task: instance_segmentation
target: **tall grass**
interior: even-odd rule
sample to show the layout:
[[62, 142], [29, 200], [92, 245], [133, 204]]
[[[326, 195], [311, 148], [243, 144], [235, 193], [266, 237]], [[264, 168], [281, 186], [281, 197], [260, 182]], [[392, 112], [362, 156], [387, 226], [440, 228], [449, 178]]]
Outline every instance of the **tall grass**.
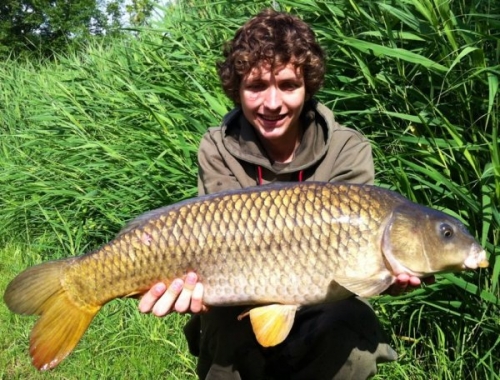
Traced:
[[[400, 355], [399, 362], [381, 366], [380, 379], [498, 379], [500, 366], [500, 247], [500, 165], [498, 81], [500, 74], [499, 5], [494, 1], [465, 1], [419, 0], [364, 2], [340, 1], [278, 1], [279, 8], [298, 14], [313, 26], [328, 54], [328, 76], [319, 98], [334, 110], [339, 121], [362, 131], [374, 144], [378, 185], [394, 189], [415, 201], [441, 209], [463, 220], [489, 253], [491, 268], [473, 274], [439, 276], [437, 283], [398, 297], [383, 296], [373, 302]], [[58, 57], [54, 63], [18, 61], [0, 62], [0, 232], [0, 278], [10, 278], [23, 267], [46, 259], [81, 254], [112, 237], [130, 219], [141, 212], [196, 195], [196, 147], [202, 133], [232, 107], [219, 88], [214, 66], [223, 44], [248, 17], [270, 3], [233, 1], [181, 1], [166, 9], [165, 18], [151, 30], [140, 30], [128, 38], [88, 44], [81, 53]], [[142, 367], [146, 366], [150, 378], [165, 376], [181, 378], [192, 376], [193, 359], [188, 357], [179, 326], [183, 320], [172, 316], [163, 321], [138, 315], [133, 300], [110, 305], [62, 370], [62, 378], [86, 378], [105, 374], [128, 373], [130, 378], [138, 378]], [[7, 368], [0, 376], [16, 378], [32, 376], [25, 355], [28, 329], [25, 320], [0, 309], [2, 322], [0, 367]], [[163, 363], [141, 365], [146, 358]], [[174, 356], [180, 359], [173, 364], [164, 361]], [[119, 359], [125, 353], [134, 360]]]

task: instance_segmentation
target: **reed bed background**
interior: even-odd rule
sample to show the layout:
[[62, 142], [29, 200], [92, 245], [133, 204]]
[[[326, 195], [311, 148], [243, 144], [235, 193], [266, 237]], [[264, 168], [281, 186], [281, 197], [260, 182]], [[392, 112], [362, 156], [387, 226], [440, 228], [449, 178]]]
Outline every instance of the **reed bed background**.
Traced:
[[[0, 293], [19, 270], [44, 260], [81, 254], [112, 238], [128, 220], [145, 211], [196, 195], [196, 152], [199, 139], [207, 128], [218, 124], [231, 105], [220, 89], [214, 65], [220, 58], [223, 44], [247, 18], [272, 4], [301, 16], [313, 26], [328, 54], [328, 78], [318, 98], [334, 110], [338, 121], [361, 131], [371, 139], [375, 153], [378, 185], [398, 191], [413, 200], [459, 217], [490, 253], [490, 268], [473, 273], [439, 276], [437, 283], [398, 297], [382, 296], [372, 301], [401, 358], [398, 362], [382, 365], [377, 379], [500, 379], [500, 146], [499, 142], [500, 6], [496, 1], [461, 0], [349, 1], [179, 1], [165, 9], [165, 17], [150, 28], [130, 31], [121, 37], [90, 41], [71, 55], [58, 56], [48, 63], [26, 59], [0, 61]], [[186, 316], [173, 315], [163, 319], [139, 314], [136, 300], [119, 300], [104, 308], [72, 355], [51, 374], [39, 374], [30, 366], [26, 348], [33, 319], [14, 316], [0, 303], [0, 379], [169, 378], [194, 379], [194, 358], [189, 355], [181, 332]]]

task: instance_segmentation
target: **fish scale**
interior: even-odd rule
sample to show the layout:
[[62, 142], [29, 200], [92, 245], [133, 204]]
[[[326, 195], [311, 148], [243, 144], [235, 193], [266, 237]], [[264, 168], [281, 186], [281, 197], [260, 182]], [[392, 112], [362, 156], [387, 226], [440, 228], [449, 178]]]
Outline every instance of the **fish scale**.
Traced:
[[41, 315], [30, 334], [30, 352], [34, 365], [40, 369], [52, 369], [71, 352], [100, 308], [114, 298], [144, 294], [152, 285], [160, 281], [168, 283], [194, 269], [204, 286], [203, 302], [208, 305], [256, 305], [249, 314], [258, 342], [265, 346], [275, 345], [285, 339], [291, 328], [296, 308], [300, 305], [335, 301], [353, 294], [367, 297], [379, 294], [392, 284], [399, 273], [422, 277], [440, 271], [456, 271], [488, 266], [484, 251], [459, 221], [445, 214], [413, 203], [396, 193], [373, 186], [307, 182], [303, 183], [283, 183], [219, 193], [188, 200], [143, 214], [131, 222], [116, 238], [95, 251], [79, 257], [44, 263], [27, 269], [10, 282], [3, 296], [12, 312]]

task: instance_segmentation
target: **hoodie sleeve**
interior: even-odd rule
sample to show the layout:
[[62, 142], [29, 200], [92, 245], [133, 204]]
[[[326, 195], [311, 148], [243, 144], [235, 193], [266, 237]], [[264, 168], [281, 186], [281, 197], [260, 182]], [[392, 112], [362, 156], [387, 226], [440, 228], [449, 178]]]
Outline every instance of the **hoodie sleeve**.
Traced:
[[329, 129], [326, 149], [326, 153], [312, 175], [313, 180], [333, 182], [346, 182], [358, 184], [374, 184], [374, 165], [371, 145], [368, 139], [362, 134], [354, 129], [342, 125], [335, 121], [334, 115], [331, 110], [320, 103], [316, 103], [316, 111], [320, 117], [324, 120]]
[[329, 181], [334, 182], [340, 181], [361, 184], [374, 184], [374, 165], [371, 146], [369, 141], [359, 133], [351, 129], [345, 128], [335, 132], [334, 138], [332, 139], [333, 143], [330, 147], [331, 173]]
[[205, 133], [201, 140], [198, 151], [198, 191], [199, 195], [209, 194], [225, 190], [238, 189], [242, 187], [235, 176], [233, 172], [228, 166], [224, 156], [230, 153], [220, 151], [215, 141], [217, 134], [220, 134], [220, 130], [216, 129]]

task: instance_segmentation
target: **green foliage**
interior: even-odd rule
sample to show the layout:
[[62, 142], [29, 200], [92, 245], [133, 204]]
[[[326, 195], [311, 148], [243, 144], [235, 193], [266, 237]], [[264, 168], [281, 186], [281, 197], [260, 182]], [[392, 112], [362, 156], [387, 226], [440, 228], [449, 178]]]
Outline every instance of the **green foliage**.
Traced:
[[80, 42], [99, 38], [105, 34], [110, 35], [118, 35], [125, 19], [128, 15], [128, 26], [144, 25], [152, 13], [153, 5], [152, 0], [130, 0], [124, 7], [124, 0], [47, 0], [43, 1], [25, 0], [3, 0], [0, 6], [0, 58], [10, 56], [27, 55], [35, 57], [52, 57], [54, 54], [72, 50], [78, 47]]
[[[438, 208], [463, 220], [489, 253], [491, 267], [471, 274], [439, 276], [437, 283], [398, 297], [382, 296], [373, 303], [401, 358], [398, 362], [381, 366], [380, 379], [499, 379], [500, 357], [500, 208], [499, 80], [500, 70], [499, 4], [495, 1], [447, 1], [419, 0], [362, 2], [338, 1], [278, 1], [280, 8], [297, 14], [312, 24], [329, 56], [327, 81], [318, 98], [333, 108], [340, 122], [361, 130], [373, 141], [378, 184], [396, 190], [419, 203]], [[0, 266], [1, 278], [10, 278], [23, 267], [43, 259], [80, 254], [111, 238], [127, 220], [149, 209], [196, 195], [196, 149], [200, 136], [209, 126], [216, 125], [231, 105], [218, 86], [214, 64], [220, 57], [222, 45], [248, 17], [270, 2], [206, 1], [180, 1], [165, 8], [165, 18], [152, 29], [138, 29], [134, 37], [97, 40], [79, 47], [82, 53], [56, 55], [50, 64], [17, 59], [0, 62], [0, 168], [0, 242], [5, 244], [0, 263], [12, 256], [12, 264]], [[77, 378], [81, 368], [89, 368], [84, 378], [97, 377], [109, 364], [115, 373], [135, 373], [135, 364], [120, 362], [115, 343], [130, 357], [159, 358], [151, 353], [167, 349], [163, 325], [138, 316], [132, 303], [113, 305], [86, 339], [66, 366], [67, 378]], [[6, 368], [16, 368], [26, 361], [17, 342], [28, 340], [25, 324], [0, 342], [7, 350]], [[150, 375], [184, 378], [192, 374], [193, 363], [182, 346], [171, 354], [180, 357], [174, 374], [166, 374], [167, 364]], [[161, 340], [161, 350], [139, 337], [150, 334]], [[22, 320], [3, 312], [1, 327]], [[110, 342], [100, 338], [101, 328], [109, 330]], [[90, 363], [109, 360], [92, 373]], [[130, 326], [121, 333], [113, 326], [122, 324]], [[20, 253], [18, 246], [30, 246], [30, 252]], [[25, 363], [17, 375], [29, 373]], [[144, 349], [129, 353], [143, 341]], [[179, 327], [176, 339], [183, 342]]]
[[131, 25], [136, 26], [143, 26], [147, 24], [149, 19], [153, 12], [154, 8], [154, 4], [152, 0], [132, 0], [126, 3], [125, 8], [129, 17], [129, 21]]
[[69, 45], [70, 40], [76, 38], [84, 38], [94, 34], [101, 34], [105, 28], [106, 22], [105, 15], [99, 10], [97, 0], [60, 1], [5, 0], [0, 7], [0, 52], [3, 56], [10, 54], [16, 55], [23, 51], [33, 51], [43, 56], [51, 55], [54, 51], [60, 51]]

